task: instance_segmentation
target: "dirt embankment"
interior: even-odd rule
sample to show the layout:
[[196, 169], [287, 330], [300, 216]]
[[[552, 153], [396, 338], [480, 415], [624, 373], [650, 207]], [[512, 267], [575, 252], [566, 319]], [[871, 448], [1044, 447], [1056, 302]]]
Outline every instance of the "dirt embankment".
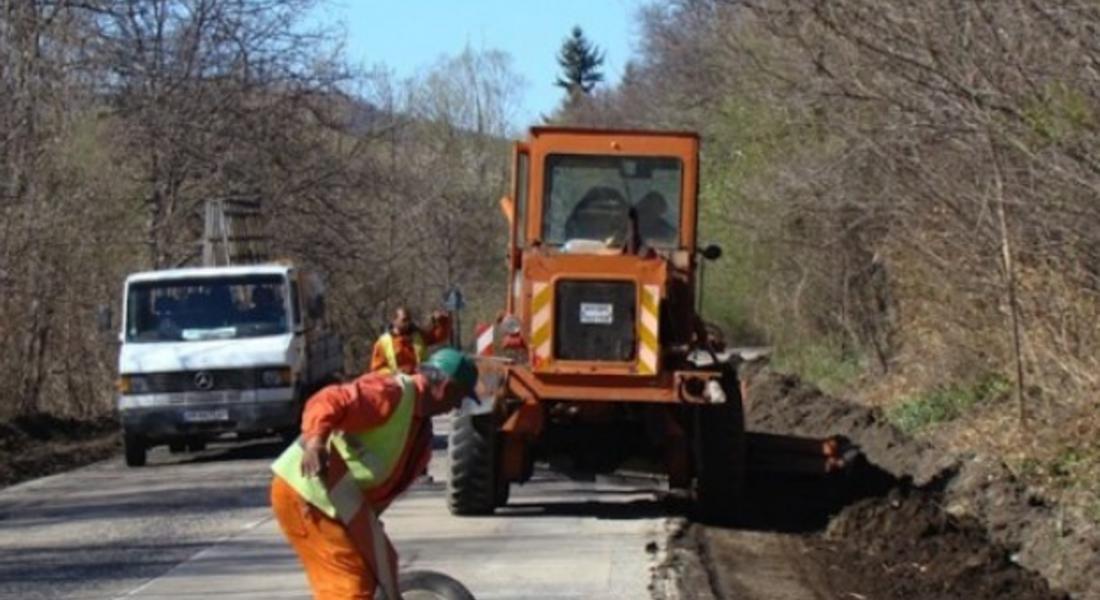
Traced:
[[0, 487], [11, 485], [28, 479], [45, 476], [107, 458], [117, 453], [121, 447], [117, 420], [108, 417], [92, 420], [81, 420], [61, 418], [43, 414], [38, 414], [0, 423]]
[[967, 523], [979, 527], [992, 543], [1004, 549], [1012, 562], [1040, 574], [1055, 587], [1081, 598], [1100, 598], [1100, 529], [1093, 523], [1049, 505], [1013, 477], [1001, 461], [989, 456], [953, 456], [902, 434], [876, 411], [827, 396], [791, 376], [774, 374], [766, 370], [750, 378], [752, 404], [748, 425], [755, 429], [811, 435], [845, 435], [860, 447], [869, 462], [902, 481], [906, 487], [918, 487], [949, 521], [948, 530]]
[[[825, 395], [794, 377], [763, 371], [749, 376], [748, 428], [754, 431], [811, 437], [844, 436], [860, 448], [868, 462], [843, 477], [809, 479], [758, 472], [750, 477], [750, 496], [742, 524], [727, 529], [691, 525], [673, 543], [691, 549], [698, 562], [680, 553], [682, 594], [694, 598], [800, 598], [804, 597], [982, 599], [1100, 598], [1100, 537], [1088, 523], [1071, 523], [1054, 507], [1045, 504], [1014, 480], [998, 460], [975, 456], [951, 456], [902, 434], [875, 411]], [[761, 585], [766, 593], [753, 592], [754, 579], [744, 573], [746, 565], [783, 565], [790, 573], [770, 573]], [[775, 581], [797, 582], [790, 592], [779, 593]], [[698, 591], [706, 579], [710, 592]]]

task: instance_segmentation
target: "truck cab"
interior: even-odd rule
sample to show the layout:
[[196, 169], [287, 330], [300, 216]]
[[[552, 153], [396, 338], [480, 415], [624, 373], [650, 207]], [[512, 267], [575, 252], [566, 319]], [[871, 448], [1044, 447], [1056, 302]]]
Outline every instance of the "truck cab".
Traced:
[[323, 293], [318, 280], [287, 264], [172, 269], [135, 273], [126, 278], [123, 296], [123, 313], [118, 370], [118, 406], [123, 427], [126, 462], [132, 466], [144, 465], [148, 448], [165, 443], [174, 451], [201, 449], [208, 440], [230, 432], [242, 437], [281, 433], [289, 437], [296, 433], [304, 398], [319, 386], [340, 376], [343, 358], [339, 340], [327, 330], [324, 320]]

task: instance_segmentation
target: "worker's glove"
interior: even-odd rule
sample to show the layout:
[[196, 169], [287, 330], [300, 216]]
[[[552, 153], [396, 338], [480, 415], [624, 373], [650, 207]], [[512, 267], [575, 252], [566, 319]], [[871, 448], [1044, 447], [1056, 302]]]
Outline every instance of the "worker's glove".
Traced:
[[327, 467], [328, 461], [328, 442], [320, 437], [314, 437], [307, 440], [302, 440], [303, 451], [303, 455], [301, 463], [301, 472], [304, 476], [311, 477], [322, 477]]

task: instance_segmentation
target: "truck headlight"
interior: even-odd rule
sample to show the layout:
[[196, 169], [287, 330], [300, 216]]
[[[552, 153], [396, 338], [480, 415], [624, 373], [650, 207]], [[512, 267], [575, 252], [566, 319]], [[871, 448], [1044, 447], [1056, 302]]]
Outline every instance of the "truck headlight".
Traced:
[[149, 383], [146, 377], [130, 375], [122, 375], [118, 380], [116, 388], [120, 394], [140, 394], [149, 393]]
[[266, 387], [286, 387], [291, 385], [292, 380], [290, 368], [280, 368], [278, 369], [267, 369], [262, 371], [260, 379], [262, 385]]

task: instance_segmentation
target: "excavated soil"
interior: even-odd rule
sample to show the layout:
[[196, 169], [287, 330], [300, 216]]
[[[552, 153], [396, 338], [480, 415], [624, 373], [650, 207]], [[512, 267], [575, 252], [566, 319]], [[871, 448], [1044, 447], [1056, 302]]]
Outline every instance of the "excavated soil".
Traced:
[[0, 488], [26, 480], [56, 473], [108, 458], [118, 452], [121, 446], [117, 420], [107, 417], [91, 420], [66, 419], [44, 414], [36, 414], [0, 423]]
[[747, 424], [750, 431], [814, 438], [843, 435], [862, 451], [862, 460], [846, 474], [824, 478], [769, 472], [753, 472], [749, 481], [750, 494], [739, 520], [732, 528], [687, 524], [671, 539], [668, 569], [676, 572], [681, 598], [795, 599], [859, 598], [999, 599], [1100, 598], [1100, 558], [1095, 531], [1052, 520], [1063, 515], [1040, 501], [1012, 479], [1000, 463], [989, 458], [950, 456], [902, 434], [874, 410], [830, 397], [792, 377], [765, 370], [748, 376]]
[[920, 490], [896, 488], [885, 497], [863, 500], [846, 508], [833, 518], [824, 534], [809, 541], [832, 568], [826, 570], [831, 588], [848, 590], [869, 598], [1002, 599], [1032, 600], [1066, 598], [1065, 594], [1053, 592], [1041, 577], [1012, 563], [1009, 550], [989, 540], [981, 524], [972, 519], [954, 517], [943, 511], [939, 494]]

